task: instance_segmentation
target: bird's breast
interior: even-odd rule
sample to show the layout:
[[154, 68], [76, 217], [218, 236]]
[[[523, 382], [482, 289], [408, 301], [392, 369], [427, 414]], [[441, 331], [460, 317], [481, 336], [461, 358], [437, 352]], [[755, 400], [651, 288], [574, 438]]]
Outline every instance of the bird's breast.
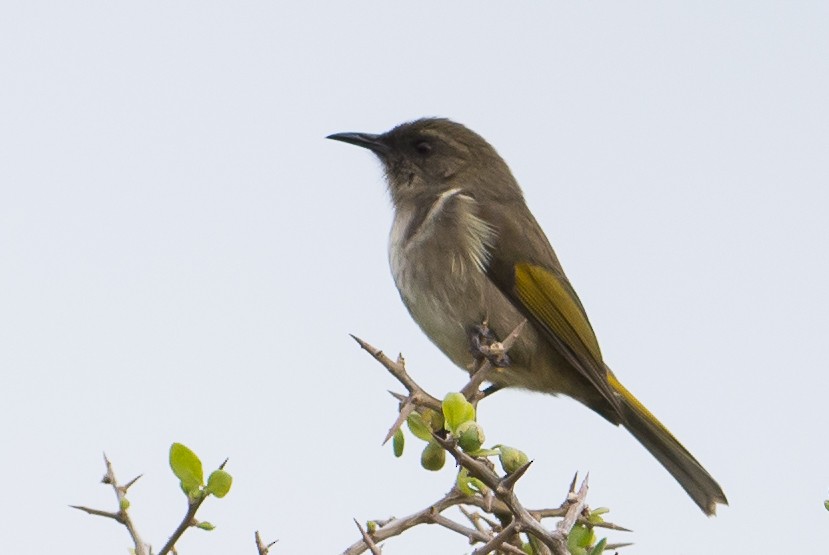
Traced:
[[390, 235], [389, 252], [390, 265], [394, 280], [403, 301], [413, 318], [432, 341], [456, 364], [465, 368], [472, 362], [468, 335], [471, 328], [487, 319], [493, 302], [501, 294], [490, 282], [485, 273], [490, 239], [481, 235], [482, 226], [470, 228], [459, 206], [445, 205], [424, 215], [414, 210], [397, 210]]

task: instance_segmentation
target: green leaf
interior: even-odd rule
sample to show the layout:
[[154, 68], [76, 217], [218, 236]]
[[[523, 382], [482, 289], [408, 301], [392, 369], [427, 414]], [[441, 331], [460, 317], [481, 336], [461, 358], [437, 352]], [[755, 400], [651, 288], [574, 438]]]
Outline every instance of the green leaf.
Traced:
[[591, 511], [587, 518], [588, 522], [592, 524], [598, 524], [604, 522], [602, 515], [609, 512], [609, 508], [604, 507], [600, 507]]
[[829, 499], [828, 499], [824, 501], [824, 506], [827, 511], [829, 511]]
[[456, 484], [459, 490], [465, 495], [470, 496], [474, 496], [476, 493], [472, 488], [470, 484], [471, 477], [469, 476], [468, 471], [465, 467], [462, 467], [457, 476], [456, 480]]
[[432, 433], [428, 425], [424, 421], [421, 415], [416, 412], [412, 412], [407, 419], [407, 424], [413, 435], [426, 442], [433, 442]]
[[500, 450], [493, 448], [491, 449], [481, 449], [473, 451], [468, 452], [469, 455], [473, 457], [487, 457], [496, 456], [500, 455]]
[[568, 535], [568, 548], [573, 552], [579, 549], [583, 551], [593, 543], [594, 539], [593, 529], [583, 525], [577, 525], [573, 527]]
[[197, 455], [187, 447], [179, 443], [171, 444], [169, 460], [171, 468], [176, 476], [180, 480], [182, 489], [189, 495], [193, 496], [203, 484], [204, 478], [202, 464]]
[[480, 481], [480, 480], [469, 475], [468, 469], [461, 467], [456, 480], [457, 487], [462, 493], [468, 496], [473, 496], [477, 494], [486, 494], [488, 490], [487, 486]]
[[475, 420], [475, 409], [466, 399], [461, 393], [448, 393], [442, 403], [442, 410], [445, 422], [444, 425], [448, 431], [455, 434], [458, 427], [465, 422]]
[[398, 458], [402, 456], [404, 449], [405, 441], [405, 437], [402, 431], [402, 429], [398, 428], [393, 437], [393, 444], [392, 442], [394, 456]]
[[220, 498], [224, 497], [230, 490], [232, 483], [232, 476], [222, 469], [218, 469], [210, 474], [205, 491], [208, 493]]
[[591, 551], [589, 555], [601, 555], [605, 549], [607, 542], [607, 538], [604, 538], [598, 542]]
[[441, 446], [434, 442], [429, 442], [423, 450], [421, 457], [421, 465], [426, 469], [432, 471], [438, 471], [444, 466], [446, 457], [446, 452]]

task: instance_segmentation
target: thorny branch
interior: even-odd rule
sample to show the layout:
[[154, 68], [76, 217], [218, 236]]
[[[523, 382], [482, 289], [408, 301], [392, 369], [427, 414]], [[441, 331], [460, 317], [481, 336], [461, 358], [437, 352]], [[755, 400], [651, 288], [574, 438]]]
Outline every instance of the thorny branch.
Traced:
[[[434, 439], [473, 477], [481, 481], [490, 490], [484, 494], [468, 496], [455, 487], [440, 499], [424, 509], [402, 518], [392, 518], [385, 521], [374, 521], [367, 531], [358, 524], [363, 539], [356, 542], [344, 551], [342, 555], [355, 555], [369, 551], [374, 554], [380, 553], [380, 542], [399, 535], [411, 528], [423, 524], [435, 524], [466, 537], [471, 544], [480, 544], [473, 554], [482, 555], [490, 553], [523, 554], [519, 533], [535, 538], [534, 547], [539, 554], [569, 555], [567, 540], [569, 533], [576, 524], [588, 524], [586, 500], [589, 479], [584, 479], [577, 491], [575, 478], [561, 507], [536, 510], [526, 509], [515, 494], [514, 486], [529, 468], [531, 461], [510, 475], [500, 477], [489, 459], [471, 456], [459, 448], [454, 437], [435, 434]], [[354, 335], [354, 340], [390, 372], [407, 389], [408, 395], [391, 394], [400, 401], [400, 414], [388, 432], [384, 443], [393, 436], [412, 412], [428, 408], [440, 412], [441, 402], [421, 388], [408, 374], [402, 355], [394, 362], [381, 351]], [[460, 391], [474, 405], [485, 396], [480, 387], [496, 369], [488, 358], [482, 358], [471, 372], [470, 380]], [[503, 342], [493, 346], [505, 353], [512, 345], [523, 327], [523, 321]], [[441, 514], [452, 507], [458, 507], [472, 526], [465, 525]], [[543, 518], [560, 517], [554, 529], [549, 529], [540, 523]], [[624, 527], [600, 521], [590, 526], [626, 531]], [[474, 507], [493, 518], [469, 511], [464, 507]]]
[[105, 454], [103, 456], [105, 462], [106, 470], [102, 483], [111, 485], [116, 495], [119, 509], [117, 512], [111, 512], [94, 509], [82, 506], [70, 505], [72, 507], [93, 515], [114, 519], [126, 527], [133, 541], [135, 551], [136, 555], [150, 555], [151, 551], [149, 545], [145, 544], [141, 538], [136, 528], [127, 511], [129, 504], [126, 498], [126, 494], [129, 488], [141, 477], [140, 475], [133, 479], [123, 486], [119, 485], [113, 470], [112, 464]]
[[[134, 543], [134, 550], [136, 555], [154, 555], [149, 545], [143, 542], [128, 512], [129, 503], [126, 497], [127, 490], [142, 476], [136, 477], [123, 486], [118, 484], [110, 461], [104, 453], [106, 472], [102, 483], [111, 485], [116, 493], [119, 510], [115, 512], [106, 511], [83, 506], [71, 505], [70, 506], [89, 514], [113, 519], [126, 527]], [[198, 526], [199, 522], [195, 518], [196, 513], [207, 496], [203, 495], [189, 500], [187, 512], [181, 522], [157, 555], [166, 555], [170, 553], [175, 553], [175, 544], [189, 527]], [[257, 547], [261, 553], [267, 554], [267, 550], [272, 544], [265, 546], [264, 553], [261, 549], [257, 534]], [[222, 469], [226, 466], [227, 459], [218, 467]]]

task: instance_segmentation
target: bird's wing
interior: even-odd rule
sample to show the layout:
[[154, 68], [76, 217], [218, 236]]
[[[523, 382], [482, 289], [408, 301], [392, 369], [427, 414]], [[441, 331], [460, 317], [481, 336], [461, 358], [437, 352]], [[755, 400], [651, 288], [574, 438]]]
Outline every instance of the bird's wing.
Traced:
[[[580, 300], [564, 274], [558, 261], [543, 232], [527, 209], [525, 222], [531, 224], [520, 230], [511, 222], [503, 222], [499, 229], [498, 248], [492, 249], [488, 275], [493, 282], [529, 320], [543, 333], [558, 352], [601, 393], [614, 408], [620, 410], [620, 400], [608, 377], [608, 371], [603, 361], [598, 342]], [[520, 245], [515, 249], [507, 248], [503, 245]]]

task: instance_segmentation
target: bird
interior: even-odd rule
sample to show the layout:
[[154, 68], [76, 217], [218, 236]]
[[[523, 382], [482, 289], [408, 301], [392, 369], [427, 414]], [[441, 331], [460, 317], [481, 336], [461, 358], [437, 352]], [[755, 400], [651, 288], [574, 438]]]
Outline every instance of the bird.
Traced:
[[[616, 425], [626, 428], [667, 470], [708, 517], [714, 515], [718, 504], [729, 504], [721, 487], [697, 460], [633, 394], [623, 386], [604, 361], [599, 344], [583, 306], [547, 238], [525, 202], [522, 190], [505, 161], [483, 137], [458, 122], [442, 118], [424, 118], [404, 123], [382, 134], [358, 132], [335, 133], [326, 138], [366, 148], [374, 153], [382, 164], [394, 212], [389, 241], [389, 262], [395, 284], [406, 309], [428, 338], [457, 366], [468, 370], [481, 355], [474, 347], [484, 340], [505, 339], [520, 323], [527, 321], [505, 359], [493, 362], [502, 367], [488, 377], [494, 388], [513, 387], [573, 398]], [[485, 338], [481, 338], [482, 323], [486, 323]]]

